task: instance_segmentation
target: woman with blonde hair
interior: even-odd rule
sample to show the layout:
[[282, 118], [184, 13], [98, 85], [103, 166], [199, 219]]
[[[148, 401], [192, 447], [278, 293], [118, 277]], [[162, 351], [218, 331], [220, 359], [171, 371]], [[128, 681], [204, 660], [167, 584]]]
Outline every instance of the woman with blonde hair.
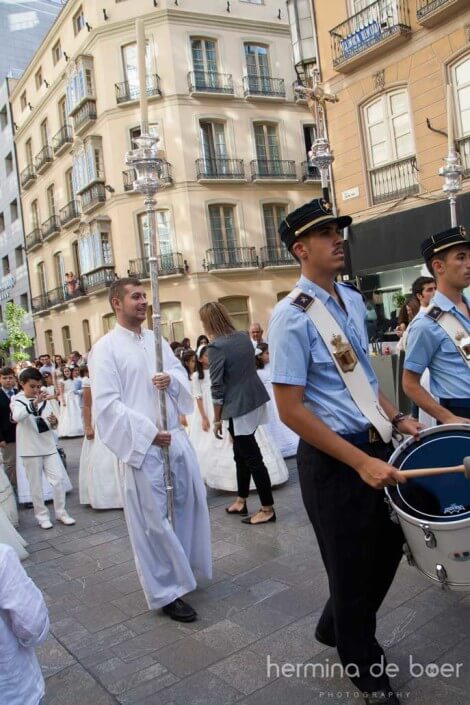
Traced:
[[247, 332], [237, 331], [226, 308], [220, 302], [210, 302], [201, 307], [199, 314], [205, 332], [211, 341], [208, 348], [212, 400], [214, 408], [213, 432], [216, 438], [222, 439], [222, 420], [227, 420], [230, 434], [233, 440], [233, 450], [237, 479], [237, 498], [226, 510], [228, 514], [248, 515], [246, 501], [252, 477], [260, 498], [261, 506], [260, 510], [251, 516], [241, 520], [246, 524], [257, 525], [276, 521], [269, 475], [255, 437], [257, 426], [268, 423], [267, 404], [269, 396], [257, 374], [252, 344]]

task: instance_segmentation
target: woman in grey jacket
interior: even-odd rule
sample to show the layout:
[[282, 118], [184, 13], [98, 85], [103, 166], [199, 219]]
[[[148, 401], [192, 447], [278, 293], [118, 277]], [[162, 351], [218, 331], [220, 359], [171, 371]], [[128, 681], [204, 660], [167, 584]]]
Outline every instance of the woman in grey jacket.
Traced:
[[[227, 419], [229, 431], [233, 440], [233, 450], [237, 476], [238, 496], [234, 503], [226, 509], [227, 513], [244, 515], [243, 523], [255, 525], [276, 521], [270, 478], [255, 437], [256, 430], [259, 425], [268, 422], [268, 417], [266, 404], [269, 400], [269, 396], [257, 373], [252, 343], [247, 333], [236, 330], [226, 308], [218, 302], [211, 302], [204, 305], [199, 311], [204, 330], [211, 340], [208, 348], [212, 398], [214, 406], [214, 433], [217, 438], [222, 438], [222, 421]], [[261, 504], [261, 509], [250, 517], [245, 517], [248, 513], [246, 501], [252, 476], [257, 489]]]

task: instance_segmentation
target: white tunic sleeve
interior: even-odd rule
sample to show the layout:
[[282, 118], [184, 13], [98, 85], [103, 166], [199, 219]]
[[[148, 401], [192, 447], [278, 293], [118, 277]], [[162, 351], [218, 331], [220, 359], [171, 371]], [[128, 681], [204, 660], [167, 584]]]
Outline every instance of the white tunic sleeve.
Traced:
[[[119, 459], [135, 468], [140, 468], [149, 449], [159, 430], [146, 414], [126, 406], [119, 372], [116, 365], [112, 347], [112, 341], [103, 339], [94, 348], [89, 358], [91, 386], [93, 401], [93, 412], [100, 439]], [[140, 380], [136, 379], [134, 384], [138, 385]]]
[[166, 373], [170, 374], [172, 380], [170, 385], [167, 390], [168, 394], [176, 405], [178, 413], [184, 415], [191, 414], [194, 409], [194, 404], [192, 395], [190, 382], [186, 371], [179, 360], [175, 356], [170, 346], [167, 341], [162, 339], [164, 369]]

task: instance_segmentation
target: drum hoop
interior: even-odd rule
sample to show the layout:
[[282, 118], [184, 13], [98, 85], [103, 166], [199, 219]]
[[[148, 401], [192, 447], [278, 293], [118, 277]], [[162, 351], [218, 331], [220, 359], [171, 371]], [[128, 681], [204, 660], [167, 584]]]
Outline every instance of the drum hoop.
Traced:
[[435, 435], [443, 430], [454, 431], [459, 431], [468, 433], [470, 436], [470, 424], [444, 424], [424, 429], [419, 434], [418, 440], [413, 436], [409, 437], [400, 444], [393, 452], [388, 461], [389, 464], [393, 464], [396, 459], [403, 451], [408, 449], [412, 445], [429, 436]]

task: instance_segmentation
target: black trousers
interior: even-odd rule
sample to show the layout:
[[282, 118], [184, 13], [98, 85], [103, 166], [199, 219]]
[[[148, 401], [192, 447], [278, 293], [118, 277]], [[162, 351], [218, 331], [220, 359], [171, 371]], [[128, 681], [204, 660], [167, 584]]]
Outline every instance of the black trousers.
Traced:
[[453, 414], [460, 417], [465, 418], [470, 418], [470, 406], [467, 407], [455, 406], [452, 405], [452, 400], [445, 400], [441, 399], [440, 404], [449, 410]]
[[242, 498], [248, 498], [250, 484], [252, 476], [259, 496], [260, 500], [262, 506], [272, 506], [274, 502], [271, 490], [271, 483], [270, 478], [254, 434], [246, 435], [234, 435], [233, 419], [229, 419], [229, 431], [233, 440], [233, 449], [235, 464], [236, 464], [238, 496]]
[[[384, 658], [383, 651], [375, 637], [377, 612], [391, 584], [401, 558], [404, 539], [400, 527], [390, 520], [383, 491], [375, 490], [363, 482], [357, 472], [301, 440], [299, 444], [297, 459], [302, 497], [309, 517], [315, 531], [329, 580], [330, 595], [318, 624], [319, 630], [328, 637], [336, 639], [338, 653], [344, 667], [351, 664], [347, 672], [354, 684], [362, 691], [370, 692], [391, 687], [386, 676], [379, 678], [370, 675], [370, 667]], [[387, 461], [393, 449], [382, 442], [360, 446], [369, 455]]]

